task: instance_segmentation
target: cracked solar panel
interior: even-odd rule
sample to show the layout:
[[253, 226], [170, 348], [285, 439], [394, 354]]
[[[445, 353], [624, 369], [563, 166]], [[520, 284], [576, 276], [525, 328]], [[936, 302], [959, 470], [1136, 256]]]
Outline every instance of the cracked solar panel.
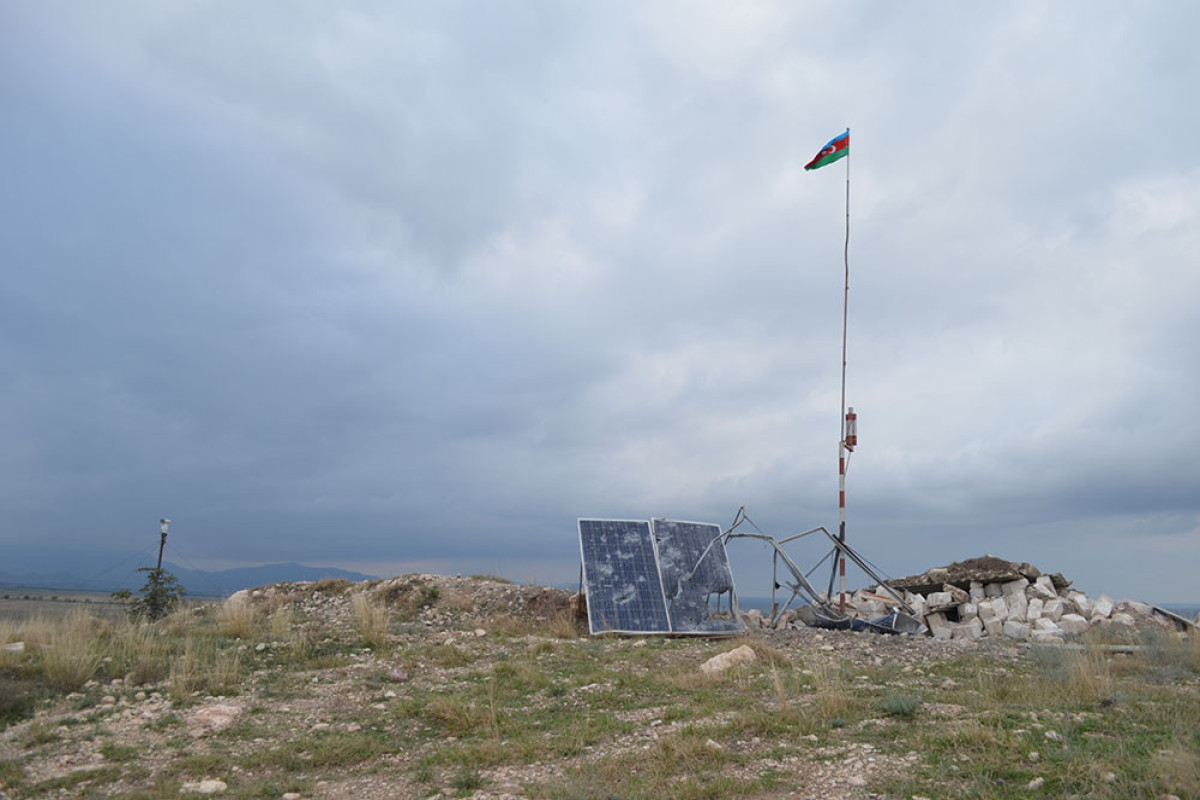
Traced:
[[656, 545], [663, 588], [668, 604], [668, 614], [673, 632], [708, 634], [737, 633], [743, 630], [742, 622], [733, 617], [711, 616], [709, 606], [712, 595], [732, 594], [734, 590], [733, 577], [720, 527], [713, 524], [653, 519], [652, 530]]
[[579, 528], [590, 633], [671, 633], [655, 545], [648, 521], [579, 519]]

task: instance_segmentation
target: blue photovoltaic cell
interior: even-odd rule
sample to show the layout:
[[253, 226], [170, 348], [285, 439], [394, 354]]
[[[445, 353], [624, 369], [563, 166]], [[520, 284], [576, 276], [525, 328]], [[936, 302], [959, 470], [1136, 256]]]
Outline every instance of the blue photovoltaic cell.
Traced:
[[671, 633], [655, 547], [648, 521], [635, 521], [579, 519], [579, 527], [590, 633], [595, 634], [607, 632], [628, 633]]
[[734, 592], [733, 577], [719, 526], [713, 524], [654, 519], [652, 525], [672, 630], [677, 633], [734, 633], [743, 630], [741, 622], [735, 618], [709, 617], [709, 600], [711, 596]]

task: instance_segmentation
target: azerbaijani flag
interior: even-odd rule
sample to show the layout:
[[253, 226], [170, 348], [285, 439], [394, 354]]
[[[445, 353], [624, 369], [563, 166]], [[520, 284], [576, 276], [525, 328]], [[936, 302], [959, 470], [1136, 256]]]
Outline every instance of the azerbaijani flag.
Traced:
[[849, 129], [847, 131], [828, 142], [810, 162], [804, 167], [805, 171], [818, 169], [834, 162], [849, 154]]

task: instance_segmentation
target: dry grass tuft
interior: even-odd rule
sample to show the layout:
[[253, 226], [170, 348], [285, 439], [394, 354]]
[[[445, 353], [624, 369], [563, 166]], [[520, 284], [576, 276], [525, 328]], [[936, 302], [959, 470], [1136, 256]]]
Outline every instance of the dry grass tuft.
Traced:
[[96, 674], [102, 659], [99, 645], [103, 628], [98, 619], [89, 614], [76, 612], [67, 616], [62, 622], [48, 627], [48, 634], [39, 649], [40, 661], [47, 685], [61, 691], [76, 691]]
[[792, 665], [792, 660], [782, 651], [769, 643], [759, 636], [748, 635], [737, 638], [738, 645], [746, 645], [752, 649], [760, 660], [772, 667], [786, 667]]
[[175, 703], [182, 705], [187, 704], [196, 693], [205, 693], [217, 696], [236, 694], [240, 684], [241, 672], [241, 655], [238, 649], [221, 650], [213, 641], [190, 638], [185, 640], [183, 653], [171, 661], [168, 679], [168, 694]]
[[115, 663], [125, 671], [124, 678], [133, 685], [155, 683], [164, 679], [169, 675], [170, 665], [171, 643], [156, 627], [129, 621], [118, 627], [108, 642], [108, 649]]
[[1160, 789], [1163, 793], [1180, 797], [1200, 797], [1200, 755], [1178, 742], [1170, 748], [1158, 751], [1151, 759], [1151, 767]]
[[245, 594], [239, 593], [226, 598], [217, 611], [217, 624], [221, 635], [235, 639], [249, 639], [254, 636], [256, 628], [257, 614], [253, 604]]
[[351, 606], [355, 630], [362, 641], [374, 649], [378, 649], [387, 642], [389, 618], [387, 609], [362, 593], [354, 594], [351, 600]]
[[822, 663], [812, 669], [815, 688], [812, 705], [818, 719], [827, 724], [834, 724], [845, 720], [852, 707], [850, 695], [843, 683], [840, 666], [832, 663]]

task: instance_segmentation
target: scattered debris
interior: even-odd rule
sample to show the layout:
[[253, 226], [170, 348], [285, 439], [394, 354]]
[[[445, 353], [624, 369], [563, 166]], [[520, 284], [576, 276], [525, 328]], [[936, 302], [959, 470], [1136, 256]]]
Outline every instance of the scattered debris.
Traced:
[[[1197, 628], [1196, 624], [1164, 609], [1131, 600], [1117, 601], [1106, 595], [1090, 598], [1059, 573], [1045, 574], [1032, 564], [1007, 561], [988, 555], [928, 570], [920, 575], [887, 581], [868, 590], [858, 590], [847, 598], [844, 617], [850, 620], [849, 629], [888, 632], [889, 591], [901, 593], [914, 618], [924, 622], [933, 638], [977, 640], [990, 637], [1032, 642], [1060, 644], [1096, 626], [1115, 626], [1132, 629], [1155, 626], [1183, 631]], [[828, 602], [788, 610], [777, 618], [774, 627], [816, 626], [831, 627], [826, 612]], [[907, 622], [907, 633], [919, 633]]]

